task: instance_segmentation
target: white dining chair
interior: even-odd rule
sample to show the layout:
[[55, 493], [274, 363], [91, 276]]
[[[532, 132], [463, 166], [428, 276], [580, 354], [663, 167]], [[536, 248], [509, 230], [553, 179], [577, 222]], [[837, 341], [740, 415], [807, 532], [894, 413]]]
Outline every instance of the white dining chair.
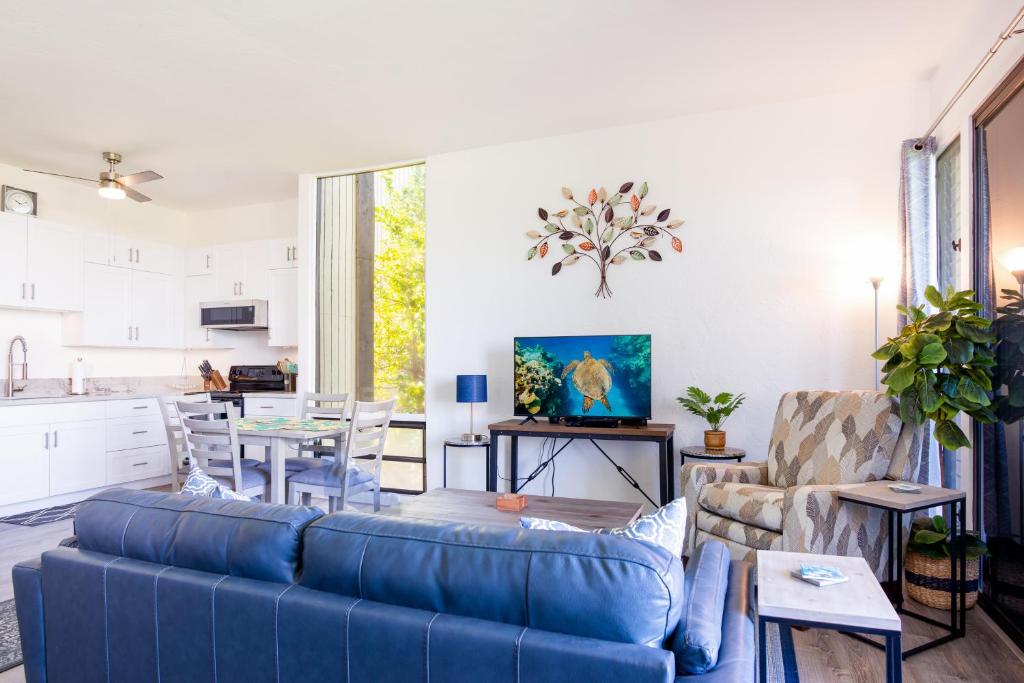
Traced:
[[310, 504], [312, 496], [328, 498], [329, 512], [345, 509], [349, 496], [366, 491], [373, 491], [374, 511], [379, 511], [381, 489], [380, 484], [382, 461], [389, 425], [394, 411], [395, 399], [379, 402], [355, 402], [353, 407], [341, 463], [323, 462], [319, 465], [292, 474], [287, 479], [288, 499], [291, 504]]
[[175, 405], [178, 416], [185, 451], [193, 463], [201, 468], [207, 475], [236, 492], [252, 497], [261, 497], [265, 501], [269, 500], [270, 474], [259, 467], [243, 466], [240, 451], [240, 443], [236, 424], [240, 410], [229, 402], [194, 402], [176, 401]]
[[[165, 428], [171, 468], [171, 483], [173, 492], [179, 492], [181, 485], [188, 473], [190, 466], [183, 462], [187, 454], [184, 445], [180, 423], [177, 412], [172, 402], [162, 400], [158, 402]], [[196, 403], [208, 403], [211, 399], [209, 393], [188, 395], [188, 401]], [[258, 464], [256, 460], [243, 458], [242, 467], [254, 466]], [[220, 466], [227, 466], [227, 461], [219, 462]]]
[[[304, 419], [324, 419], [345, 421], [348, 416], [350, 393], [326, 393], [306, 392], [302, 394], [300, 405], [300, 416]], [[286, 458], [285, 463], [286, 473], [299, 472], [309, 468], [318, 466], [325, 461], [332, 462], [338, 440], [344, 441], [347, 434], [330, 440], [336, 443], [326, 444], [321, 439], [314, 443], [299, 444], [291, 447], [298, 451], [299, 455]]]

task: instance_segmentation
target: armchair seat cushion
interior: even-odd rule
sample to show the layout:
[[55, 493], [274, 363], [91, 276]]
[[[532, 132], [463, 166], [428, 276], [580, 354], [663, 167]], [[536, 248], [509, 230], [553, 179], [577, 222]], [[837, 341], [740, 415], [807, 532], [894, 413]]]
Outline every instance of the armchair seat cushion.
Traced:
[[698, 494], [698, 502], [703, 509], [714, 514], [763, 529], [781, 533], [783, 528], [783, 503], [785, 495], [784, 489], [769, 486], [734, 482], [720, 482], [704, 485]]
[[697, 529], [706, 532], [710, 535], [734, 542], [755, 550], [759, 549], [768, 550], [783, 550], [782, 533], [763, 529], [711, 513], [705, 510], [701, 510], [697, 512], [696, 521]]

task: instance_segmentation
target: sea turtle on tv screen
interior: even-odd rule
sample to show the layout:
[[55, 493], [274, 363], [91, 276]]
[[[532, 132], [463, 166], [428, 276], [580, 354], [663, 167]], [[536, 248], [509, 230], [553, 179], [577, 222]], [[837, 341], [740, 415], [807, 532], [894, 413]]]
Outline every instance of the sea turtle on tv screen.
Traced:
[[584, 351], [582, 360], [572, 360], [564, 369], [561, 376], [562, 380], [571, 372], [573, 373], [572, 380], [576, 388], [583, 396], [583, 411], [588, 412], [595, 401], [600, 401], [608, 411], [613, 410], [606, 396], [612, 385], [612, 379], [611, 375], [614, 371], [613, 367], [606, 359], [594, 359], [588, 351]]

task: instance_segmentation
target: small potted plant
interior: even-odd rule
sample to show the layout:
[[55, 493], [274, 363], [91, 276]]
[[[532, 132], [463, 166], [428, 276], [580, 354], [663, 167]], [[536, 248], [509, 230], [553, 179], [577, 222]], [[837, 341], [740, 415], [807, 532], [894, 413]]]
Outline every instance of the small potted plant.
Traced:
[[743, 403], [746, 398], [744, 394], [734, 395], [728, 392], [721, 392], [713, 398], [707, 393], [695, 386], [691, 386], [686, 391], [686, 395], [676, 398], [680, 405], [692, 414], [707, 421], [709, 429], [704, 431], [704, 439], [705, 447], [709, 449], [724, 449], [726, 444], [726, 432], [720, 429], [729, 416]]
[[[950, 532], [942, 515], [931, 517], [922, 517], [913, 522], [911, 539], [908, 544], [905, 565], [905, 576], [909, 595], [918, 602], [937, 609], [950, 609], [950, 558], [954, 551], [949, 537]], [[967, 534], [965, 538], [967, 562], [966, 607], [973, 607], [976, 602], [979, 571], [979, 558], [988, 553], [987, 547], [976, 534]]]

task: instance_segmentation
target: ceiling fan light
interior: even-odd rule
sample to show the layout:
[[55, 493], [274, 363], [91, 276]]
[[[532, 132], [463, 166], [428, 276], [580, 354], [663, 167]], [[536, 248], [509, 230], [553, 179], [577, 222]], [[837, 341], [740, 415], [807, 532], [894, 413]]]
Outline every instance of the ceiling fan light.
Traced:
[[118, 200], [125, 198], [126, 192], [119, 184], [112, 180], [101, 180], [99, 184], [98, 193], [103, 198]]

